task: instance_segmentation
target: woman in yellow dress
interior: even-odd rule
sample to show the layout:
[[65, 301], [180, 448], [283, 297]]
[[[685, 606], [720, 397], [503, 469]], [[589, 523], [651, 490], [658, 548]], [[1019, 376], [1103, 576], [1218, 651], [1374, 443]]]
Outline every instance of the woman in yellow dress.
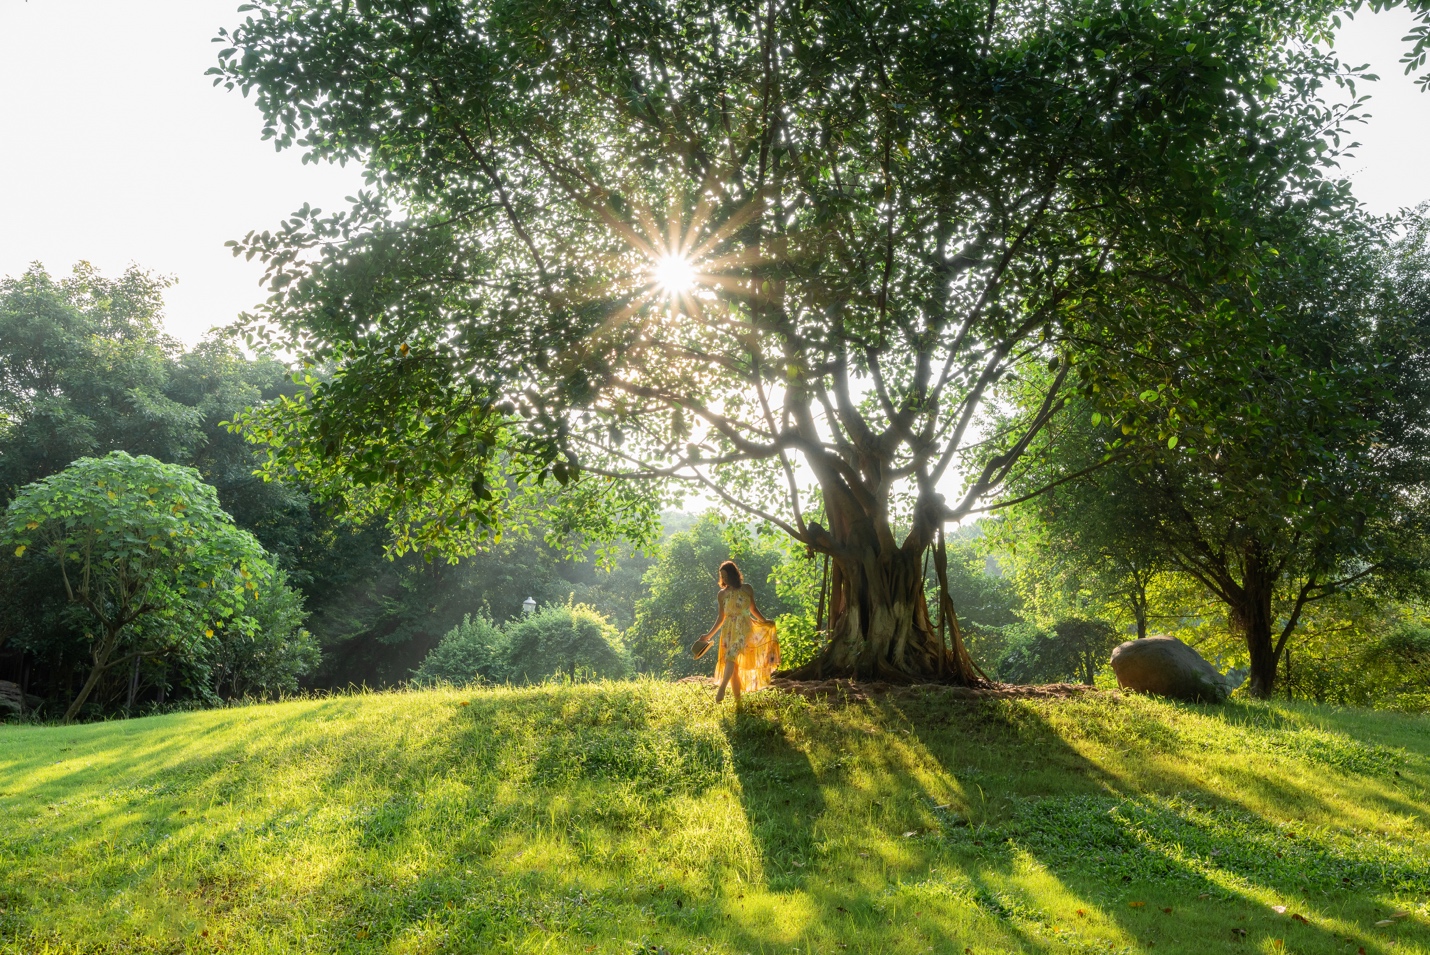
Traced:
[[718, 632], [720, 641], [716, 672], [722, 678], [715, 702], [722, 702], [728, 687], [732, 688], [737, 705], [743, 692], [758, 690], [768, 685], [771, 673], [780, 664], [780, 653], [774, 623], [763, 616], [757, 608], [752, 587], [744, 582], [736, 562], [726, 560], [719, 568], [720, 589], [717, 596], [719, 615], [714, 627], [693, 646], [696, 658], [703, 656]]

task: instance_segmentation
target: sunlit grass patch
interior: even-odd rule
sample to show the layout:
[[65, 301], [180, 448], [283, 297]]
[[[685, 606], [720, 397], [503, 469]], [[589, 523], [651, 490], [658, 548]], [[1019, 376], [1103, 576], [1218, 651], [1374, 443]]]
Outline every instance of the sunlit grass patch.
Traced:
[[0, 728], [0, 952], [747, 952], [1430, 952], [1429, 734], [1423, 717], [1294, 706], [1182, 706], [1103, 693], [1065, 701], [961, 701], [918, 690], [845, 706], [763, 692], [740, 713], [712, 706], [704, 687], [631, 683], [361, 695], [77, 727]]

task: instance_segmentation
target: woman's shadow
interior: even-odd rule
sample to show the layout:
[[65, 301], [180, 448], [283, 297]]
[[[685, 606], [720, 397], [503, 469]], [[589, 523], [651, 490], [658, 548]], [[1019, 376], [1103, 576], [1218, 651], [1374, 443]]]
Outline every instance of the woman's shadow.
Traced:
[[737, 711], [729, 736], [733, 766], [742, 788], [741, 798], [751, 839], [762, 865], [764, 882], [774, 892], [802, 886], [806, 868], [816, 863], [815, 825], [827, 807], [822, 789], [808, 753], [789, 739], [776, 706], [764, 705], [759, 694], [751, 694]]

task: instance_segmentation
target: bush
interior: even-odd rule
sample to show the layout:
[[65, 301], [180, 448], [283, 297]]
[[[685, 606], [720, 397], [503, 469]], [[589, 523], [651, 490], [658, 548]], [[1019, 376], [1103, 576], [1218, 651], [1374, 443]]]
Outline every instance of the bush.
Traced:
[[204, 645], [211, 673], [209, 682], [215, 695], [226, 700], [247, 697], [269, 698], [298, 690], [300, 679], [315, 670], [320, 660], [320, 651], [315, 638], [303, 625], [305, 613], [301, 594], [290, 586], [286, 573], [279, 571], [271, 584], [252, 596], [248, 613], [255, 625], [247, 632], [236, 629], [221, 630], [215, 640]]
[[473, 618], [472, 614], [464, 617], [461, 624], [448, 631], [412, 674], [414, 682], [427, 684], [439, 682], [462, 683], [502, 680], [505, 675], [507, 642], [502, 632], [484, 611]]
[[629, 675], [631, 667], [628, 655], [615, 628], [598, 611], [586, 605], [549, 605], [522, 619], [509, 622], [504, 628], [506, 644], [506, 676], [516, 682], [538, 682], [552, 675], [564, 674], [573, 678], [622, 678]]

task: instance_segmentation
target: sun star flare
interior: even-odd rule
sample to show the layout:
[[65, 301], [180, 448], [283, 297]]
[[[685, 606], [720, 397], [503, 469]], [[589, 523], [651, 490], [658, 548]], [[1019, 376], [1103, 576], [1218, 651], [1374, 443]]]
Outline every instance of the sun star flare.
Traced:
[[697, 279], [697, 273], [694, 264], [686, 257], [677, 253], [668, 253], [657, 259], [651, 270], [651, 281], [667, 295], [674, 297], [688, 294], [694, 289]]

